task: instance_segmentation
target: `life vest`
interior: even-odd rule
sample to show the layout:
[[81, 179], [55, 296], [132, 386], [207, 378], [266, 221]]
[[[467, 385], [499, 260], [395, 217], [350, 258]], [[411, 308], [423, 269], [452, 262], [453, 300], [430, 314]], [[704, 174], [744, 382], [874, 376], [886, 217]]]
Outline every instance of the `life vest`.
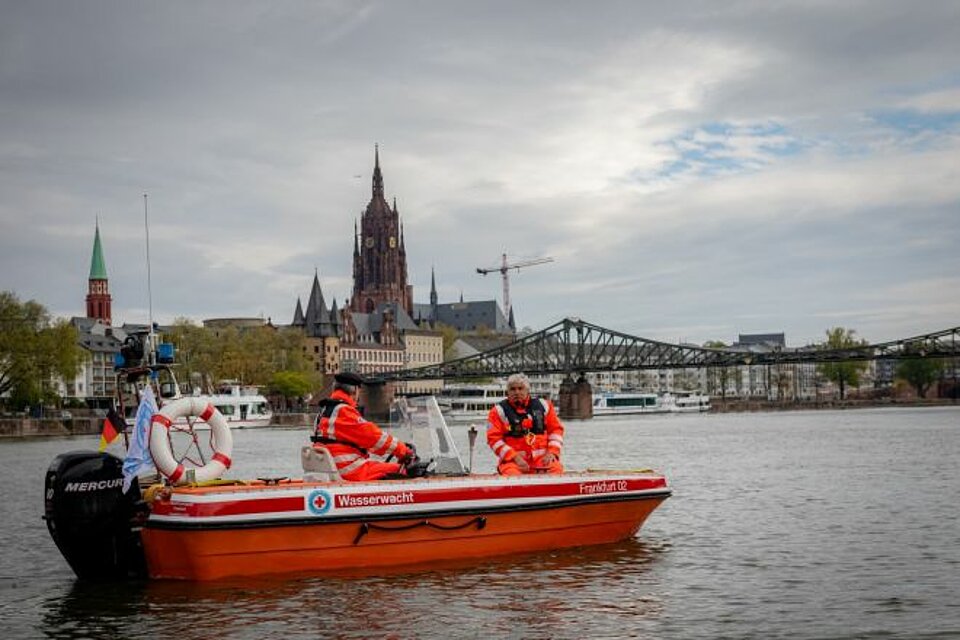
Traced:
[[318, 444], [339, 444], [348, 446], [358, 450], [365, 457], [369, 456], [367, 450], [349, 441], [336, 438], [331, 438], [321, 435], [320, 430], [321, 423], [324, 418], [328, 420], [332, 418], [338, 406], [348, 404], [344, 401], [339, 399], [332, 399], [328, 398], [320, 401], [319, 405], [321, 409], [317, 417], [314, 434], [310, 438], [313, 443]]
[[[510, 430], [505, 433], [505, 437], [522, 438], [529, 433], [540, 435], [545, 433], [544, 419], [545, 415], [545, 405], [538, 397], [531, 397], [527, 406], [527, 412], [522, 415], [510, 404], [509, 400], [503, 400], [499, 404], [510, 426]], [[531, 425], [527, 428], [523, 423], [528, 416], [531, 420]]]

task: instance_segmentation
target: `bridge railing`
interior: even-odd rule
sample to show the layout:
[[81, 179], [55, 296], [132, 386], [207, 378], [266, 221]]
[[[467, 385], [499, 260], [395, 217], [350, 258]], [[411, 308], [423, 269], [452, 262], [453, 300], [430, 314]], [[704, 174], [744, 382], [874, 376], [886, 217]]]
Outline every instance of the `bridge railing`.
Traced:
[[375, 376], [387, 381], [490, 377], [507, 375], [520, 371], [530, 374], [568, 374], [602, 371], [731, 367], [735, 366], [838, 362], [911, 358], [954, 358], [960, 356], [960, 327], [884, 343], [840, 349], [829, 349], [814, 345], [805, 347], [758, 352], [733, 348], [718, 349], [688, 345], [666, 343], [634, 336], [592, 324], [576, 318], [567, 318], [542, 330], [488, 351], [435, 365], [381, 373]]

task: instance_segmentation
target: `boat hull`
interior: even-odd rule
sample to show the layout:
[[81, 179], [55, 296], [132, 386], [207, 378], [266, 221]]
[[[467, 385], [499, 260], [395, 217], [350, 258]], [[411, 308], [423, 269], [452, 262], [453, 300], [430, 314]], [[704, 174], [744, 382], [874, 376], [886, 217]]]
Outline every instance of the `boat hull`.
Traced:
[[368, 483], [297, 484], [257, 487], [227, 491], [176, 490], [166, 503], [157, 504], [141, 533], [150, 577], [196, 580], [283, 573], [338, 573], [476, 559], [493, 556], [616, 542], [634, 536], [648, 516], [670, 493], [661, 476], [650, 474], [566, 474], [556, 477], [540, 476], [505, 479], [497, 476]]

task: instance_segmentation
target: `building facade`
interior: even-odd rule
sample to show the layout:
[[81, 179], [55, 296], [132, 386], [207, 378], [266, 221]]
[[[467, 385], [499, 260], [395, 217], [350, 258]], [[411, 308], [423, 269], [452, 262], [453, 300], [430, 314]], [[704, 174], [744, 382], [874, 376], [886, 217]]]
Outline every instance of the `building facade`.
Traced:
[[461, 294], [459, 302], [439, 303], [436, 287], [435, 272], [431, 270], [430, 304], [414, 303], [412, 317], [418, 321], [425, 320], [433, 324], [439, 323], [453, 328], [462, 334], [490, 333], [505, 336], [516, 337], [516, 328], [512, 308], [508, 318], [495, 300], [473, 301], [464, 301]]
[[341, 344], [342, 320], [334, 299], [328, 310], [320, 285], [319, 275], [315, 272], [306, 312], [302, 310], [301, 302], [298, 297], [292, 325], [304, 331], [303, 351], [310, 363], [311, 369], [316, 373], [326, 376], [338, 373], [341, 369]]

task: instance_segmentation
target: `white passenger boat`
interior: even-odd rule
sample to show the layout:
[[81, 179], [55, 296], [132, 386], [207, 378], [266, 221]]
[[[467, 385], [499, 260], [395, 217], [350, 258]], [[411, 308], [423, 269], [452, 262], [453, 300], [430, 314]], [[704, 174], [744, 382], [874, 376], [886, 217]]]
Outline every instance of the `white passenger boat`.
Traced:
[[[255, 386], [243, 385], [234, 381], [225, 381], [220, 383], [213, 394], [195, 393], [191, 396], [199, 398], [212, 405], [222, 414], [230, 427], [238, 429], [264, 427], [273, 423], [273, 414], [268, 401]], [[160, 397], [166, 401], [183, 397], [179, 386], [174, 381], [159, 384]], [[209, 425], [201, 420], [189, 421], [185, 417], [175, 421], [174, 426], [180, 430], [209, 430]], [[127, 424], [132, 427], [134, 423], [137, 406], [137, 396], [129, 396], [123, 406], [123, 411]]]
[[677, 413], [686, 413], [705, 412], [710, 410], [710, 395], [693, 392], [688, 393], [682, 393], [670, 394], [664, 398], [664, 405], [669, 407], [669, 411]]
[[[243, 385], [236, 381], [224, 381], [219, 384], [214, 394], [195, 394], [208, 403], [213, 405], [223, 416], [230, 427], [239, 429], [248, 428], [264, 427], [272, 424], [273, 414], [268, 401], [255, 386]], [[194, 429], [209, 428], [205, 422], [199, 421], [194, 425]]]
[[438, 404], [445, 418], [452, 422], [471, 420], [483, 420], [487, 415], [491, 408], [506, 397], [506, 385], [501, 383], [492, 383], [488, 384], [448, 384], [436, 398]]
[[667, 413], [672, 409], [663, 404], [661, 397], [655, 393], [625, 392], [604, 392], [593, 394], [593, 416], [613, 415]]
[[710, 396], [693, 392], [666, 393], [660, 394], [649, 392], [603, 392], [593, 394], [593, 416], [614, 415], [703, 412], [710, 410]]

